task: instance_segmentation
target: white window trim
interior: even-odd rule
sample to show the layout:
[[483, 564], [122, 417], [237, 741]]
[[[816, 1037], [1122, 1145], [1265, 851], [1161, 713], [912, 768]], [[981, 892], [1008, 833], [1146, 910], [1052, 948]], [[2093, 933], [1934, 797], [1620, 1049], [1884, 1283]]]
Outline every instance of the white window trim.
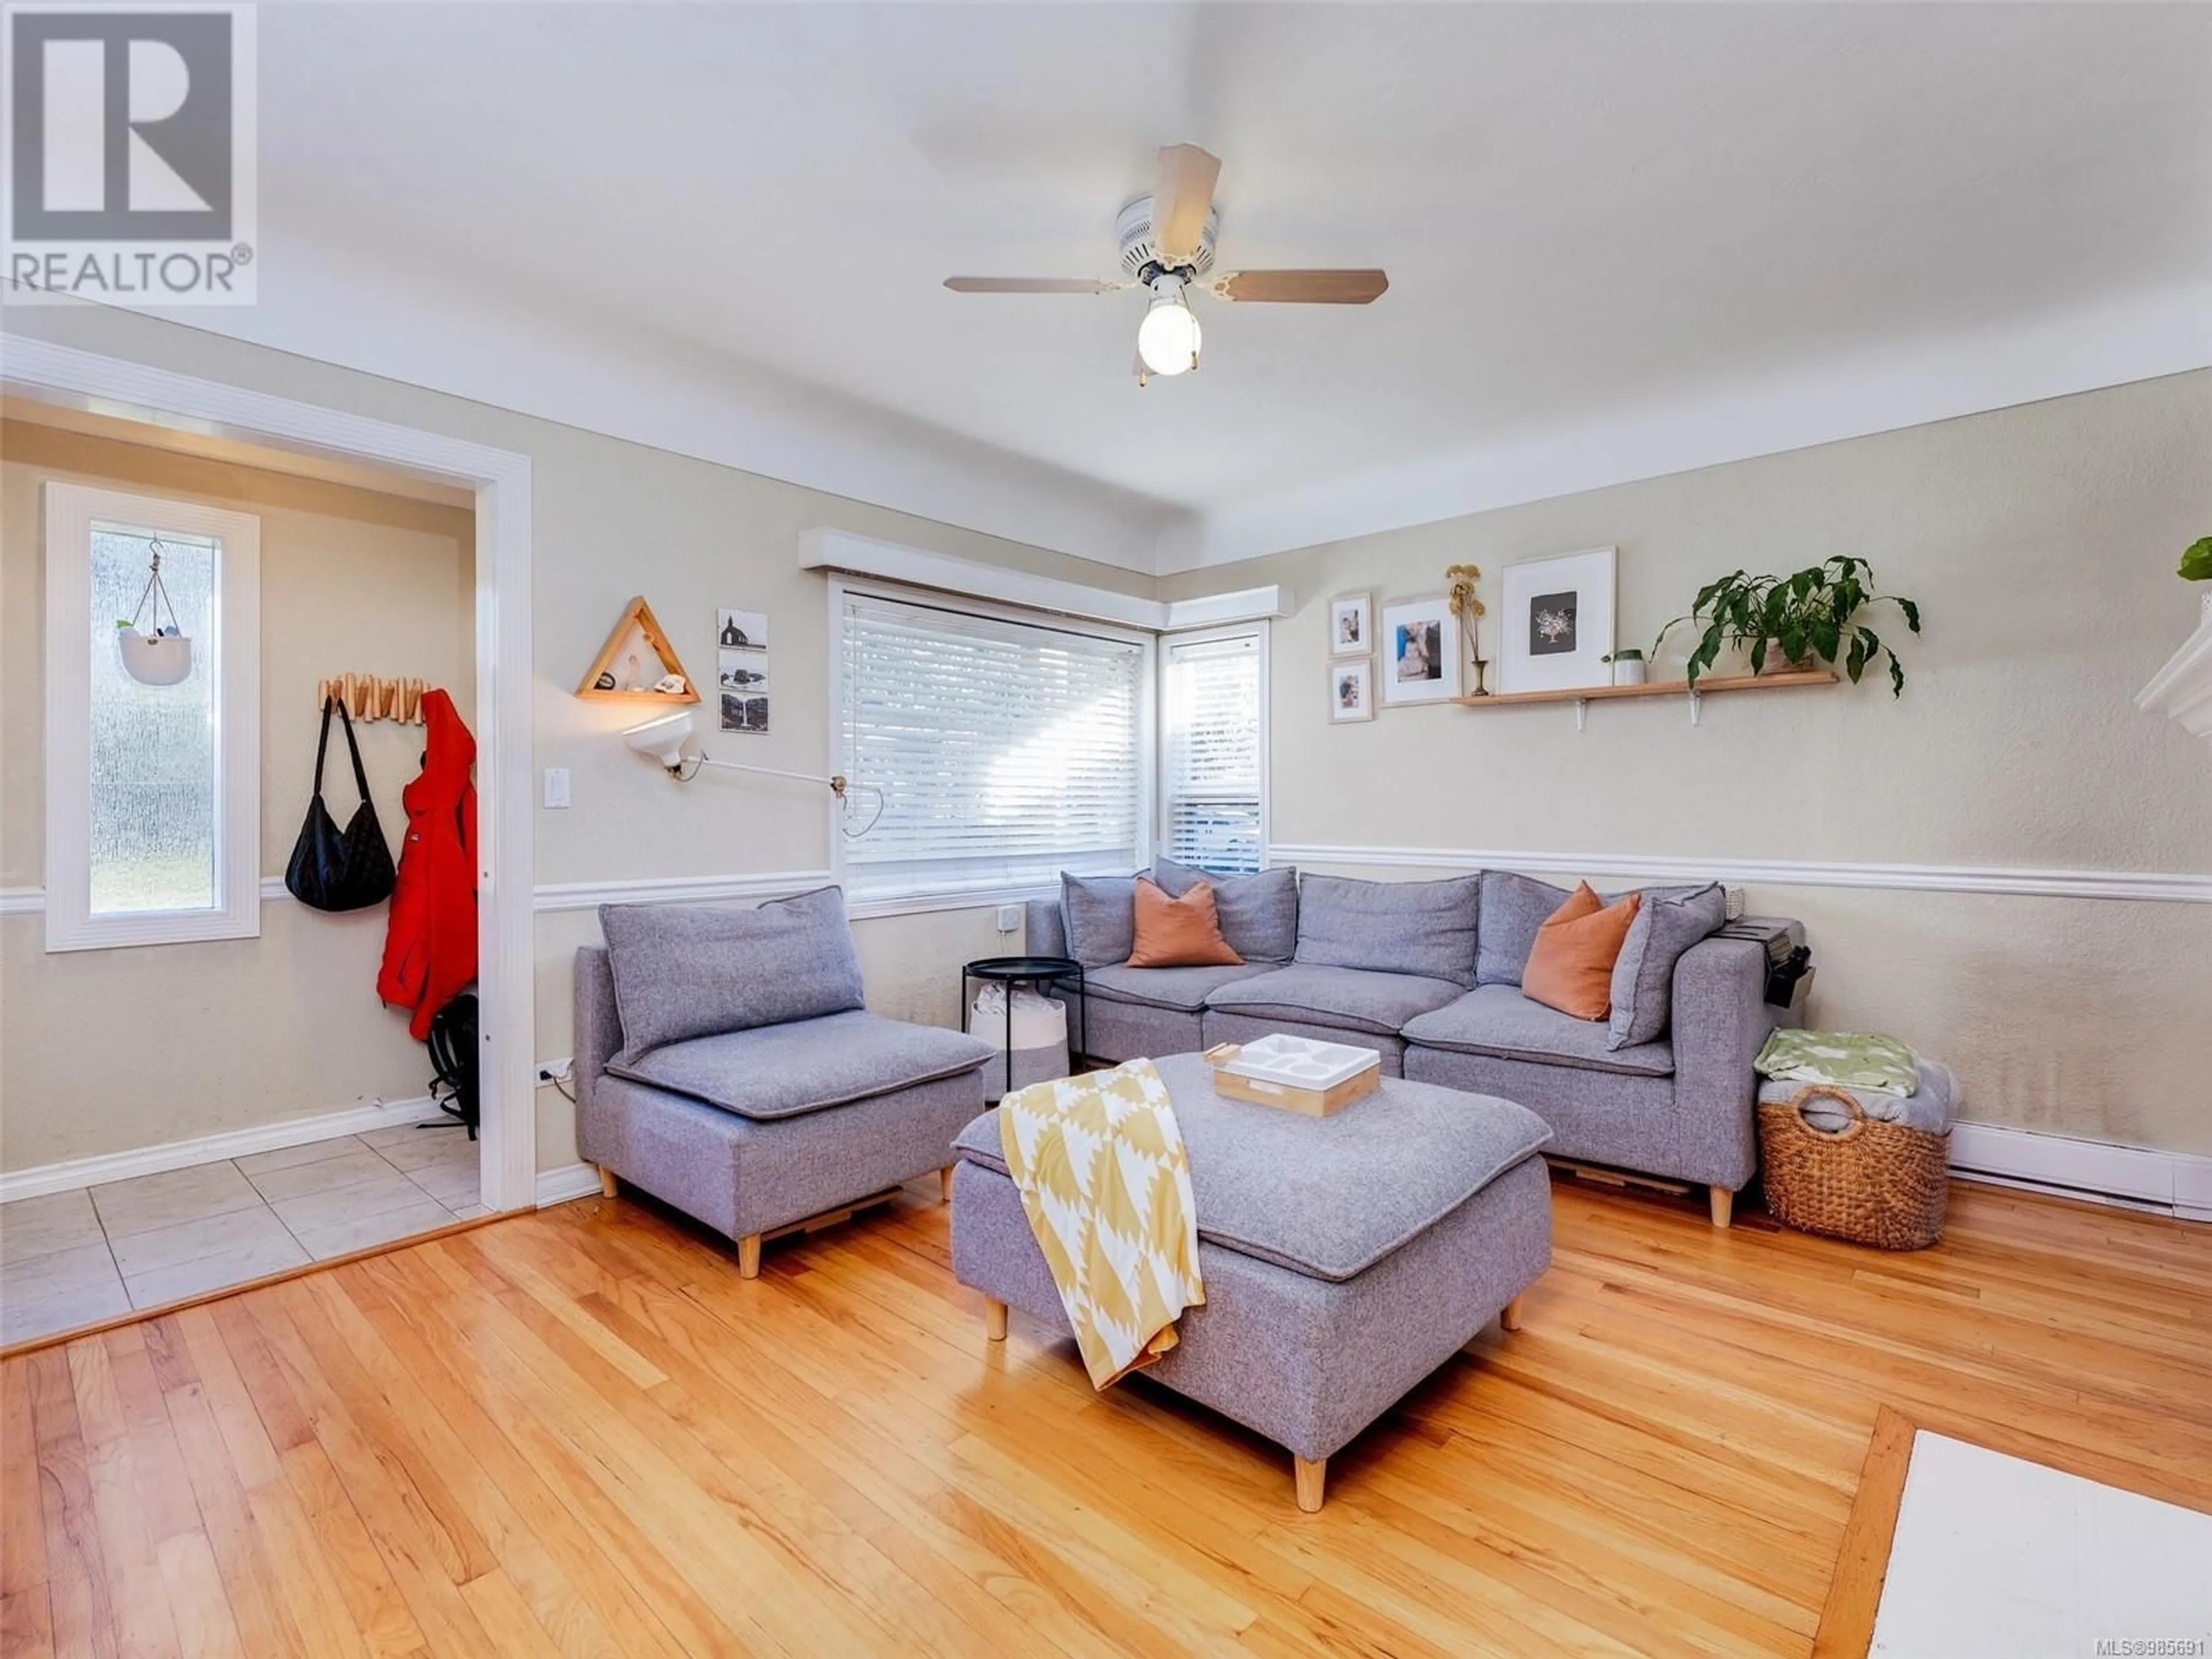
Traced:
[[[50, 481], [44, 487], [46, 674], [45, 687], [45, 948], [51, 952], [258, 937], [260, 891], [258, 518], [182, 500], [143, 495]], [[218, 622], [216, 905], [210, 910], [94, 915], [90, 909], [90, 635], [88, 624], [91, 532], [96, 520], [220, 538], [223, 550], [216, 568]]]
[[[1139, 697], [1138, 869], [1148, 867], [1152, 858], [1158, 795], [1158, 635], [1148, 630], [903, 585], [832, 575], [826, 583], [827, 658], [830, 681], [824, 769], [834, 775], [841, 769], [840, 739], [847, 714], [842, 650], [843, 602], [848, 593], [945, 610], [951, 612], [1081, 634], [1134, 644], [1144, 652], [1139, 680], [1156, 688], [1153, 697]], [[830, 869], [836, 884], [847, 892], [848, 915], [855, 919], [980, 909], [1057, 895], [1056, 889], [1017, 884], [889, 896], [857, 901], [852, 898], [839, 808], [833, 798], [826, 814]]]
[[[1217, 627], [1168, 633], [1159, 635], [1153, 701], [1156, 710], [1164, 708], [1170, 647], [1249, 637], [1255, 641], [1258, 671], [1259, 746], [1260, 868], [1271, 866], [1272, 734], [1271, 668], [1272, 628], [1266, 619]], [[1155, 847], [1168, 846], [1170, 835], [1165, 744], [1156, 745], [1154, 767], [1156, 812], [1153, 836]]]

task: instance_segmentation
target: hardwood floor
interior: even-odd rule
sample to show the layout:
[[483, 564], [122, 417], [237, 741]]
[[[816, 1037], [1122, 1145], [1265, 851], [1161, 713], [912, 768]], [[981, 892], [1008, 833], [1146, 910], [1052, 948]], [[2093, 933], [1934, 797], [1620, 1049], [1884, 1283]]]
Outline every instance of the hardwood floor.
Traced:
[[733, 1250], [629, 1200], [585, 1200], [7, 1361], [0, 1376], [0, 1652], [173, 1655], [1246, 1654], [1808, 1653], [1878, 1410], [1887, 1403], [1929, 1427], [2002, 1431], [2014, 1450], [2203, 1509], [2212, 1504], [2212, 1229], [1978, 1188], [1956, 1190], [1949, 1237], [1935, 1251], [1893, 1258], [1771, 1230], [1755, 1215], [1718, 1234], [1697, 1207], [1559, 1186], [1557, 1265], [1526, 1297], [1518, 1334], [1490, 1332], [1329, 1465], [1328, 1507], [1304, 1516], [1291, 1503], [1286, 1454], [1145, 1384], [1093, 1395], [1071, 1350], [1017, 1314], [1007, 1343], [987, 1341], [982, 1300], [951, 1279], [945, 1211], [918, 1193], [848, 1227], [769, 1248], [760, 1279], [739, 1279]]

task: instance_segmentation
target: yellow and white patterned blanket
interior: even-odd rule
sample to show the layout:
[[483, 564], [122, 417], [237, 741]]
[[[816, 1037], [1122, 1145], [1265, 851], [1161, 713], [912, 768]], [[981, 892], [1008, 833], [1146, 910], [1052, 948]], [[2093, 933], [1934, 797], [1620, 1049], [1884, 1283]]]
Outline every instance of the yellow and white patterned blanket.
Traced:
[[1112, 1070], [1031, 1085], [1006, 1097], [998, 1111], [1004, 1157], [1060, 1296], [1095, 1388], [1102, 1389], [1174, 1348], [1177, 1340], [1174, 1322], [1184, 1309], [1204, 1304], [1188, 1158], [1165, 1085], [1151, 1061], [1139, 1059]]

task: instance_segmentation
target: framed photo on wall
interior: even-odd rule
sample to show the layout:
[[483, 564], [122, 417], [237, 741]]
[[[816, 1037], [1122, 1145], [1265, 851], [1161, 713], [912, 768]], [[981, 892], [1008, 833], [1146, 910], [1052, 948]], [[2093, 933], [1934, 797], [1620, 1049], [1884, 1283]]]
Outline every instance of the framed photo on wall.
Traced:
[[1370, 720], [1374, 718], [1373, 660], [1372, 657], [1332, 661], [1328, 665], [1330, 695], [1329, 718], [1333, 724]]
[[1329, 640], [1328, 653], [1333, 658], [1370, 655], [1374, 649], [1373, 629], [1373, 597], [1370, 592], [1338, 597], [1330, 603], [1328, 621]]
[[1381, 631], [1381, 703], [1386, 707], [1447, 702], [1458, 694], [1459, 625], [1445, 595], [1393, 601], [1382, 608]]
[[1609, 546], [1565, 555], [1521, 562], [1504, 566], [1497, 650], [1500, 692], [1574, 690], [1612, 684], [1607, 658], [1614, 645], [1616, 549]]

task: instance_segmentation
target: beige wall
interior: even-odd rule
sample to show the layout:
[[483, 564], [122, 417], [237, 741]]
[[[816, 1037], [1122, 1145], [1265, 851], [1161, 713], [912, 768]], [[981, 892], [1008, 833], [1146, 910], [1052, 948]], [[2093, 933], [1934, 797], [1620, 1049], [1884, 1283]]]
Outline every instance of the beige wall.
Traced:
[[[331, 917], [275, 900], [264, 903], [259, 939], [46, 955], [39, 914], [0, 918], [0, 1166], [13, 1170], [228, 1131], [426, 1092], [424, 1053], [374, 993], [386, 911]], [[473, 520], [466, 511], [11, 421], [0, 423], [0, 730], [8, 759], [0, 800], [0, 887], [35, 888], [43, 883], [43, 483], [52, 479], [201, 501], [256, 514], [261, 521], [261, 872], [281, 877], [308, 798], [317, 726], [316, 681], [346, 671], [422, 678], [472, 700]], [[380, 721], [357, 728], [377, 809], [396, 854], [404, 822], [398, 793], [419, 767], [421, 731]], [[339, 746], [325, 776], [332, 811], [342, 821], [351, 813], [355, 789]]]
[[[2212, 872], [2212, 756], [2172, 722], [2137, 714], [2130, 698], [2194, 626], [2197, 593], [2172, 575], [2177, 550], [2212, 526], [2212, 373], [2198, 373], [1340, 543], [1170, 580], [1165, 598], [1279, 580], [1292, 586], [1300, 608], [1273, 636], [1273, 839], [1276, 843], [2179, 872]], [[1753, 890], [1753, 905], [1805, 918], [1820, 965], [1815, 1017], [1831, 1025], [1892, 1030], [1960, 1067], [1972, 1119], [2169, 1149], [2212, 1153], [2212, 905], [1778, 887]], [[1620, 643], [1643, 645], [1711, 578], [1734, 569], [1790, 571], [1843, 552], [1870, 558], [1885, 586], [1922, 602], [1928, 632], [1900, 641], [1911, 678], [1901, 702], [1877, 685], [1710, 698], [1696, 730], [1676, 700], [1595, 705], [1578, 735], [1571, 706], [1383, 710], [1371, 724], [1330, 726], [1324, 713], [1324, 614], [1332, 594], [1370, 587], [1382, 598], [1440, 592], [1447, 564], [1482, 566], [1486, 648], [1497, 640], [1499, 568], [1517, 559], [1617, 544]], [[1654, 676], [1678, 675], [1688, 641], [1677, 638]]]
[[[821, 869], [830, 862], [827, 812], [815, 787], [715, 773], [679, 787], [622, 745], [617, 733], [641, 716], [633, 706], [578, 701], [573, 690], [629, 597], [644, 593], [690, 672], [711, 682], [716, 606], [764, 611], [771, 617], [772, 732], [764, 737], [709, 737], [717, 752], [770, 766], [817, 771], [828, 761], [828, 610], [823, 577], [800, 568], [799, 532], [823, 526], [1012, 568], [1149, 596], [1152, 579], [127, 313], [58, 308], [9, 312], [9, 331], [524, 453], [532, 460], [535, 765], [571, 770], [574, 806], [536, 814], [536, 881], [542, 884]], [[954, 1021], [959, 962], [1000, 948], [988, 910], [865, 921], [855, 927], [871, 1005], [890, 1013]], [[571, 1053], [570, 961], [576, 944], [598, 937], [589, 913], [551, 912], [537, 918], [536, 1054], [549, 1060]], [[539, 1168], [553, 1170], [574, 1159], [573, 1120], [568, 1103], [550, 1089], [539, 1092]], [[713, 723], [712, 702], [700, 705], [702, 728]]]
[[[2172, 554], [2212, 521], [2212, 375], [2200, 374], [1538, 504], [1175, 578], [1157, 586], [1164, 598], [1285, 580], [1301, 607], [1273, 633], [1273, 839], [1279, 842], [2201, 872], [2212, 868], [2212, 767], [2172, 724], [2136, 714], [2130, 697], [2193, 624], [2194, 595], [2171, 577]], [[829, 859], [824, 817], [811, 789], [715, 775], [679, 789], [622, 749], [614, 734], [635, 715], [570, 695], [622, 602], [644, 592], [695, 674], [711, 674], [713, 608], [728, 604], [771, 613], [775, 731], [717, 744], [770, 764], [811, 770], [826, 758], [827, 628], [822, 580], [798, 568], [797, 532], [817, 524], [1141, 594], [1149, 580], [128, 314], [14, 312], [14, 331], [527, 453], [534, 460], [536, 763], [572, 769], [575, 806], [537, 815], [539, 884], [818, 868]], [[1820, 1018], [1894, 1030], [1961, 1066], [1974, 1117], [2157, 1146], [2212, 1152], [2203, 1010], [2212, 1005], [2212, 907], [1796, 888], [1753, 890], [1753, 903], [1805, 916], [1820, 954]], [[1677, 702], [1598, 706], [1579, 737], [1568, 708], [1391, 711], [1370, 725], [1331, 727], [1322, 716], [1322, 609], [1337, 591], [1436, 592], [1445, 564], [1472, 558], [1491, 575], [1507, 560], [1617, 543], [1624, 642], [1642, 642], [1709, 577], [1738, 567], [1790, 569], [1839, 550], [1870, 555], [1886, 582], [1923, 601], [1930, 632], [1906, 647], [1914, 680], [1899, 704], [1874, 687], [1711, 699], [1694, 732]], [[887, 1012], [951, 1020], [957, 962], [997, 945], [986, 913], [863, 921], [857, 929], [872, 1002]], [[536, 1048], [541, 1059], [570, 1052], [569, 955], [595, 928], [587, 913], [538, 917]], [[573, 1158], [568, 1104], [541, 1093], [540, 1167]]]

